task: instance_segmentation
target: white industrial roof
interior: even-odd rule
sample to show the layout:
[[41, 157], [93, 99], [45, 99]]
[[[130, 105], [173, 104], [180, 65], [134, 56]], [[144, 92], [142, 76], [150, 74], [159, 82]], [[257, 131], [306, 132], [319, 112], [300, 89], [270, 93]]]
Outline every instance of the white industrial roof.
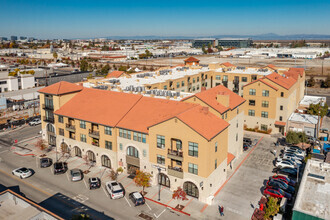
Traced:
[[317, 124], [318, 122], [318, 116], [314, 115], [306, 114], [292, 113], [289, 118], [288, 120], [291, 121], [306, 123], [313, 124]]
[[318, 104], [322, 99], [325, 103], [326, 101], [326, 97], [316, 96], [304, 96], [302, 100], [300, 101], [300, 105], [307, 105], [309, 106], [311, 104]]

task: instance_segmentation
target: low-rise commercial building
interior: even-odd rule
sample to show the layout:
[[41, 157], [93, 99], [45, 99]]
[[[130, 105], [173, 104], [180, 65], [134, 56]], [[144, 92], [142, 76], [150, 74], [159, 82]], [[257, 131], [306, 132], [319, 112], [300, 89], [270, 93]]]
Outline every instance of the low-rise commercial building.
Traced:
[[317, 133], [319, 125], [318, 121], [318, 117], [317, 115], [303, 114], [296, 113], [292, 113], [289, 118], [287, 122], [287, 126], [286, 130], [288, 131], [303, 132], [307, 134], [305, 135], [311, 136], [317, 138]]
[[252, 39], [248, 38], [223, 38], [221, 39], [217, 39], [217, 45], [224, 47], [228, 47], [229, 48], [233, 47], [238, 48], [247, 48], [252, 46], [253, 44], [253, 43]]

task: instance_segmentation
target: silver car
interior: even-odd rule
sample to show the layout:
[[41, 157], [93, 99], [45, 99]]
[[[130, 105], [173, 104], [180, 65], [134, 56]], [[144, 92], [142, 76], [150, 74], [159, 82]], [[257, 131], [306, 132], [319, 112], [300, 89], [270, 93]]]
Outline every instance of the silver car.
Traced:
[[73, 181], [73, 182], [82, 180], [83, 176], [81, 170], [79, 169], [74, 169], [70, 170], [71, 177], [71, 181]]

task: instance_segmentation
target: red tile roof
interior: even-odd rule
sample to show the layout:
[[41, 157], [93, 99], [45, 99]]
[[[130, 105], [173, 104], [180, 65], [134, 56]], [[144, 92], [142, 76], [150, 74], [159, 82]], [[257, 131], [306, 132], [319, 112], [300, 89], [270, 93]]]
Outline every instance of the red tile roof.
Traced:
[[190, 57], [185, 60], [183, 61], [188, 62], [197, 62], [201, 61], [193, 57]]
[[288, 90], [289, 89], [296, 83], [297, 79], [294, 78], [290, 76], [283, 76], [279, 74], [274, 72], [275, 73], [270, 74], [264, 77], [267, 79], [284, 88]]
[[201, 111], [202, 107], [196, 104], [146, 97], [141, 95], [85, 88], [54, 113], [56, 114], [96, 123], [106, 125], [113, 127], [119, 127], [139, 132], [148, 133], [148, 128], [155, 125], [172, 118], [176, 117], [182, 121], [202, 136], [209, 140], [225, 129], [230, 124], [209, 112]]
[[[215, 87], [195, 94], [194, 96], [198, 98], [202, 101], [204, 102], [217, 111], [221, 113], [221, 114], [230, 109], [234, 109], [246, 101], [245, 99], [233, 92], [224, 86], [220, 85]], [[227, 107], [222, 104], [217, 100], [217, 96], [220, 92], [221, 93], [225, 95], [229, 95], [229, 107]], [[184, 99], [182, 100], [185, 100], [191, 97], [193, 96], [191, 96]]]
[[227, 67], [234, 67], [236, 66], [228, 62], [223, 63], [221, 64]]
[[285, 75], [291, 77], [295, 78], [293, 79], [298, 79], [299, 75], [301, 76], [299, 77], [303, 77], [304, 72], [304, 68], [290, 68], [288, 71], [284, 72]]
[[82, 91], [83, 87], [75, 84], [64, 81], [62, 81], [57, 83], [56, 83], [38, 90], [39, 93], [44, 93], [56, 95], [61, 95], [70, 93]]
[[234, 155], [228, 152], [227, 155], [227, 165], [229, 165], [231, 161], [233, 161], [235, 157]]
[[106, 78], [118, 78], [125, 72], [123, 71], [113, 71], [107, 75]]
[[275, 121], [275, 125], [281, 126], [285, 126], [286, 124], [286, 122], [279, 121]]
[[260, 78], [249, 83], [243, 86], [244, 87], [257, 82], [261, 82], [277, 91], [278, 89], [278, 88], [269, 83], [264, 80], [266, 78], [264, 77], [262, 78]]

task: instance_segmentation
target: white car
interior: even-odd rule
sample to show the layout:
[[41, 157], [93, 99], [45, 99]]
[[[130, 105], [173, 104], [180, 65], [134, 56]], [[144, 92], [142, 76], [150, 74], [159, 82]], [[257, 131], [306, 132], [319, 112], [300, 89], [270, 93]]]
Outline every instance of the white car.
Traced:
[[276, 167], [279, 168], [284, 168], [286, 167], [291, 168], [295, 168], [295, 166], [292, 162], [288, 161], [277, 161], [276, 163]]
[[110, 181], [106, 183], [106, 188], [109, 194], [112, 199], [116, 199], [124, 197], [124, 193], [123, 189], [120, 184], [117, 183], [119, 182], [114, 181]]
[[34, 119], [31, 121], [29, 123], [30, 126], [35, 126], [41, 124], [41, 119], [37, 118], [35, 119]]
[[18, 168], [12, 171], [12, 174], [21, 178], [22, 179], [30, 177], [32, 174], [31, 170], [29, 170], [29, 169], [25, 167], [20, 167], [22, 168]]
[[288, 149], [284, 150], [284, 153], [292, 153], [296, 155], [301, 157], [305, 157], [305, 152], [300, 151], [292, 149]]
[[300, 165], [303, 163], [298, 159], [293, 157], [287, 156], [289, 155], [285, 155], [281, 157], [279, 157], [281, 156], [277, 157], [277, 160], [278, 162], [287, 160], [290, 161], [291, 161], [295, 164]]

